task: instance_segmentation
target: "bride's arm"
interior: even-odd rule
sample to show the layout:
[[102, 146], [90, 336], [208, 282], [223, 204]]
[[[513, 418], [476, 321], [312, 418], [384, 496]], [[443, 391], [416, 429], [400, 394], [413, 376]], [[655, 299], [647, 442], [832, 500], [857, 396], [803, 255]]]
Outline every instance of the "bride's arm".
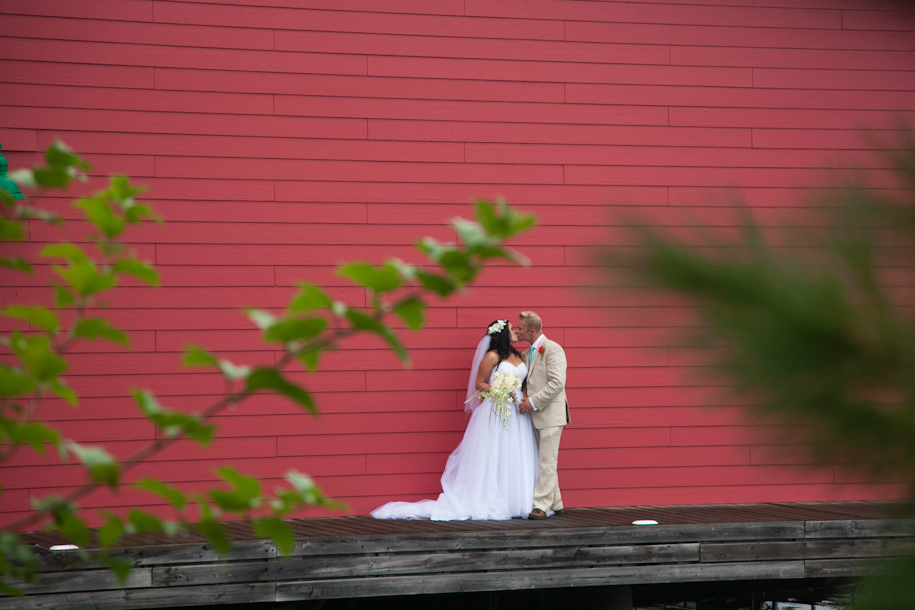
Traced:
[[485, 355], [480, 363], [475, 386], [478, 391], [488, 390], [490, 387], [488, 380], [498, 360], [497, 352], [491, 351]]

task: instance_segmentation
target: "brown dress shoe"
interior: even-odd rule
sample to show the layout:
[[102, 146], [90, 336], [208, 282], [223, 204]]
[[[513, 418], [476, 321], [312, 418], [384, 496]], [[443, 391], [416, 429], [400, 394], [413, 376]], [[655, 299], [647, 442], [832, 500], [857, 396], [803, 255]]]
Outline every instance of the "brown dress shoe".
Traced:
[[563, 509], [559, 509], [554, 511], [554, 515], [552, 516], [562, 516], [563, 514]]
[[545, 512], [538, 508], [532, 510], [529, 516], [529, 519], [540, 520], [545, 519], [547, 516]]

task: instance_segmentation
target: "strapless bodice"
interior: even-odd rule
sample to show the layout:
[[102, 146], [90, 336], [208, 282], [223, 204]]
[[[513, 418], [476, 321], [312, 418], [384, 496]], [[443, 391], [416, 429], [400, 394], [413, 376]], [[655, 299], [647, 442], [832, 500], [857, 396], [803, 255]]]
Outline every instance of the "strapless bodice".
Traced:
[[504, 373], [511, 372], [518, 376], [521, 381], [523, 382], [528, 372], [526, 364], [522, 362], [517, 365], [514, 365], [507, 361], [502, 361], [493, 371], [490, 377], [490, 384], [497, 373]]

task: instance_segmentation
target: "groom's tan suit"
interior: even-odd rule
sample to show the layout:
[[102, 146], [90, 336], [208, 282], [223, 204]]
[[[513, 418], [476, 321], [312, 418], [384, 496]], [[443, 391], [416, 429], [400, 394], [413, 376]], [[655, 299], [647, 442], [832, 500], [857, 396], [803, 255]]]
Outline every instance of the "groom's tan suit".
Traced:
[[523, 359], [528, 368], [527, 381], [527, 395], [535, 409], [531, 414], [532, 420], [539, 446], [539, 476], [535, 487], [533, 506], [544, 511], [550, 510], [557, 511], [563, 508], [557, 473], [559, 443], [563, 427], [570, 422], [569, 412], [565, 389], [567, 363], [563, 348], [557, 343], [542, 335], [542, 341], [533, 343], [535, 348], [532, 356], [530, 350], [524, 350]]

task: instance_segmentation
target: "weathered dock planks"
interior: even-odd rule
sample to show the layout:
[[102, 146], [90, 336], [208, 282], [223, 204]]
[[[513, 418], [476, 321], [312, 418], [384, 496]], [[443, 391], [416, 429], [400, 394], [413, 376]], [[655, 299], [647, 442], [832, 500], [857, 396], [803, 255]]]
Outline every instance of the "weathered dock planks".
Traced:
[[[233, 525], [234, 551], [223, 559], [193, 535], [173, 541], [154, 536], [136, 537], [116, 552], [136, 565], [126, 583], [120, 583], [103, 566], [72, 563], [72, 553], [40, 551], [44, 568], [38, 583], [25, 585], [26, 599], [0, 598], [0, 609], [118, 609], [272, 601], [283, 601], [498, 590], [707, 581], [859, 576], [873, 567], [878, 557], [909, 551], [915, 522], [888, 518], [894, 505], [882, 502], [779, 504], [572, 509], [565, 516], [540, 522], [381, 522], [365, 517], [305, 519], [292, 522], [298, 538], [290, 558], [282, 559], [272, 543], [254, 540], [244, 524]], [[25, 536], [42, 547], [55, 543], [54, 537], [38, 533]], [[658, 526], [631, 526], [634, 518], [656, 519]]]

